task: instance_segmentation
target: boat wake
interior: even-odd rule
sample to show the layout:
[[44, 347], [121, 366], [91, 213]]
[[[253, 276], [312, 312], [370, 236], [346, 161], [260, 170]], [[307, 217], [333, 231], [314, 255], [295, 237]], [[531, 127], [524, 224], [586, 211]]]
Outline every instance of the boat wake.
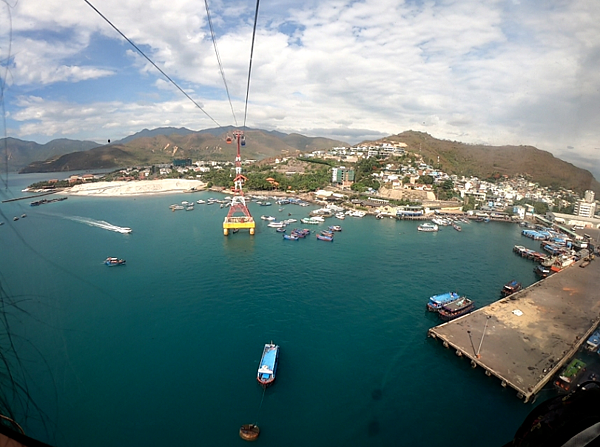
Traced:
[[121, 227], [110, 223], [105, 221], [99, 221], [94, 219], [76, 216], [65, 216], [67, 219], [82, 223], [107, 230], [124, 234], [128, 234], [132, 232], [132, 229], [128, 227]]

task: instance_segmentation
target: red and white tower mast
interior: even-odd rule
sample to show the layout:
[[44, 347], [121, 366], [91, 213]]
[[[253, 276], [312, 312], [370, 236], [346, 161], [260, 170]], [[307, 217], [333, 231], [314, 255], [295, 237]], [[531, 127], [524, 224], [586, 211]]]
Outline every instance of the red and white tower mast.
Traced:
[[234, 134], [237, 144], [237, 153], [235, 161], [235, 172], [234, 185], [232, 190], [233, 196], [229, 211], [223, 222], [223, 231], [225, 236], [229, 235], [229, 230], [240, 229], [249, 229], [250, 234], [253, 235], [255, 231], [255, 222], [247, 207], [243, 193], [243, 182], [247, 179], [242, 173], [242, 167], [240, 149], [241, 144], [244, 139], [243, 132], [235, 130]]

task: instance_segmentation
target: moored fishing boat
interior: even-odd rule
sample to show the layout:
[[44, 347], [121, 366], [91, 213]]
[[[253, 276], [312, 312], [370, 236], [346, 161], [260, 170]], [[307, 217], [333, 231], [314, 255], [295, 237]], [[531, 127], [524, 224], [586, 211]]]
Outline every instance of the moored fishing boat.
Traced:
[[127, 262], [123, 259], [120, 259], [116, 257], [109, 257], [103, 262], [108, 266], [116, 266], [125, 265], [126, 263]]
[[460, 232], [461, 230], [462, 232], [462, 229], [458, 224], [454, 223], [453, 222], [452, 226], [455, 230]]
[[418, 231], [427, 232], [436, 232], [439, 230], [438, 225], [430, 223], [424, 223], [420, 225], [417, 227]]
[[333, 242], [333, 238], [332, 236], [328, 236], [320, 234], [317, 234], [316, 237], [319, 240]]
[[426, 306], [429, 311], [437, 312], [441, 309], [442, 305], [458, 299], [461, 296], [455, 292], [446, 292], [446, 293], [435, 295], [430, 297], [428, 302]]
[[272, 342], [265, 344], [261, 358], [257, 374], [257, 380], [259, 384], [265, 388], [270, 385], [275, 381], [278, 363], [279, 347]]
[[342, 231], [342, 227], [338, 225], [333, 225], [328, 227], [330, 231], [340, 232]]
[[438, 313], [440, 317], [443, 321], [449, 321], [466, 314], [473, 310], [474, 304], [471, 300], [465, 297], [460, 297], [458, 299], [442, 305]]
[[293, 234], [287, 235], [288, 234], [283, 234], [283, 239], [286, 240], [299, 240], [299, 236], [295, 234], [291, 233]]
[[511, 280], [513, 281], [510, 281], [504, 285], [501, 291], [502, 296], [506, 297], [519, 291], [522, 287], [521, 283], [515, 280]]

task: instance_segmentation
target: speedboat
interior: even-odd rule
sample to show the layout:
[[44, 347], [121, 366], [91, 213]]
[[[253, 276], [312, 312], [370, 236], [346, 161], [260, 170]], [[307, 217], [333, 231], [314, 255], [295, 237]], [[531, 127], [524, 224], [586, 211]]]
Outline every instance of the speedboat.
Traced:
[[126, 261], [124, 259], [120, 259], [115, 257], [109, 257], [103, 262], [108, 266], [116, 266], [125, 265]]

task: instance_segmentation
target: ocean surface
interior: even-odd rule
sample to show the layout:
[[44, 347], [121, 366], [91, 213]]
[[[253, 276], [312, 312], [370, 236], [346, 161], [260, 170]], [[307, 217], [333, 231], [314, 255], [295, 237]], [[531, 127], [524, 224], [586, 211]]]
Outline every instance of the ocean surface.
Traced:
[[[426, 336], [429, 328], [440, 323], [435, 315], [424, 310], [429, 296], [453, 290], [471, 297], [479, 308], [500, 298], [500, 288], [513, 277], [527, 286], [536, 281], [531, 261], [516, 256], [511, 249], [516, 244], [538, 249], [540, 244], [521, 236], [517, 224], [471, 222], [460, 233], [447, 226], [437, 233], [418, 233], [416, 222], [350, 218], [333, 222], [344, 227], [332, 243], [315, 240], [286, 241], [258, 217], [262, 214], [301, 219], [312, 209], [287, 204], [283, 210], [249, 204], [258, 224], [254, 237], [243, 231], [224, 238], [221, 224], [227, 210], [215, 205], [196, 205], [194, 211], [171, 212], [168, 205], [217, 195], [207, 192], [124, 198], [71, 197], [64, 201], [30, 208], [28, 200], [0, 204], [0, 273], [4, 299], [18, 304], [3, 307], [19, 360], [11, 365], [19, 369], [32, 403], [26, 408], [16, 402], [16, 413], [28, 435], [58, 446], [240, 446], [239, 425], [256, 422], [262, 429], [257, 446], [500, 446], [509, 441], [533, 405], [524, 403], [493, 379]], [[282, 348], [276, 383], [264, 392], [255, 380], [263, 344], [272, 340]], [[2, 199], [20, 197], [23, 187], [52, 175], [10, 175], [8, 189], [2, 188]], [[127, 266], [108, 268], [102, 262], [108, 255], [127, 259]], [[132, 234], [117, 233], [112, 226], [132, 227]], [[538, 403], [552, 392], [543, 390]], [[26, 212], [27, 218], [11, 220]]]

